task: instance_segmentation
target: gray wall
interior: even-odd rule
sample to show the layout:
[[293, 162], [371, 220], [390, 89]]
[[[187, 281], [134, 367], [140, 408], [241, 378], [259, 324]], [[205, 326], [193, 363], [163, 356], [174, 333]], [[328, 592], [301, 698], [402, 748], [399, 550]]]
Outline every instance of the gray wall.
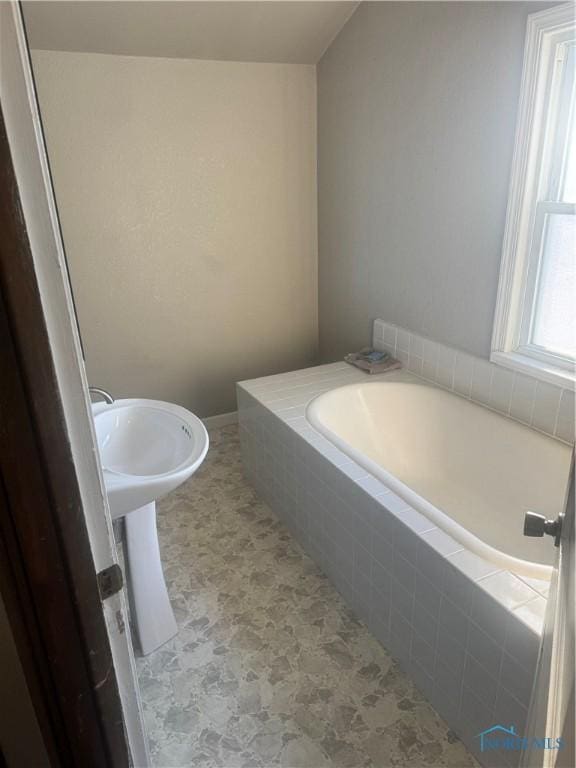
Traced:
[[316, 362], [317, 349], [316, 74], [312, 65], [244, 63], [34, 50], [33, 61], [47, 143], [91, 383], [107, 388], [117, 397], [145, 397], [176, 402], [203, 417], [235, 410], [235, 381], [302, 367]]
[[318, 64], [319, 252], [319, 284], [320, 350], [323, 361], [333, 359], [368, 342], [371, 322], [377, 316], [485, 358], [489, 353], [511, 164], [527, 14], [549, 6], [531, 3], [393, 3], [365, 2], [359, 8]]

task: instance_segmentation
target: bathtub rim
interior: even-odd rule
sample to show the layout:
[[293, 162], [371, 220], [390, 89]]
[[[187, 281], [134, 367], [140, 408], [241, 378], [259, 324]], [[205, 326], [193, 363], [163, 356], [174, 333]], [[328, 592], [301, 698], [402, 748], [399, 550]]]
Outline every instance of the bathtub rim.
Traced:
[[[312, 427], [353, 461], [381, 482], [391, 491], [401, 498], [414, 509], [422, 514], [433, 524], [460, 543], [467, 550], [502, 569], [520, 576], [550, 581], [555, 566], [537, 563], [508, 555], [485, 542], [456, 521], [449, 515], [416, 492], [383, 467], [356, 449], [323, 424], [317, 413], [319, 400], [337, 390], [354, 390], [361, 386], [388, 383], [384, 381], [366, 381], [341, 385], [316, 395], [306, 406], [305, 415]], [[423, 386], [433, 389], [440, 389], [427, 382], [406, 381], [401, 384], [409, 386]], [[459, 396], [441, 389], [446, 395]], [[380, 500], [385, 507], [385, 495]], [[478, 408], [483, 406], [474, 403]]]

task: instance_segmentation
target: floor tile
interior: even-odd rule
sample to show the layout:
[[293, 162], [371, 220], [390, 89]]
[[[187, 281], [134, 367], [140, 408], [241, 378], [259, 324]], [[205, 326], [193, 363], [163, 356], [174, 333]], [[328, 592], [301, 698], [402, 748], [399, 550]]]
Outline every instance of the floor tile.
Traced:
[[158, 505], [159, 536], [167, 583], [179, 626], [179, 635], [155, 653], [137, 660], [145, 713], [154, 765], [158, 768], [270, 768], [277, 765], [292, 768], [359, 768], [446, 766], [465, 768], [478, 764], [380, 644], [350, 612], [334, 588], [243, 478], [237, 428], [232, 426], [213, 431], [207, 460], [193, 477]]

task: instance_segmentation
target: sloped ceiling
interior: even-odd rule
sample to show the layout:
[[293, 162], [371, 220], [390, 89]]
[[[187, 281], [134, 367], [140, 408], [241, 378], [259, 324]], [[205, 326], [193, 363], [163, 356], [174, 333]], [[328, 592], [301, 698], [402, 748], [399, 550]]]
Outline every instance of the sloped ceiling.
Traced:
[[77, 0], [73, 2], [23, 2], [24, 13], [30, 48], [38, 49], [90, 52], [123, 55], [261, 62], [316, 63], [358, 6], [359, 2], [303, 1], [288, 2], [271, 0], [256, 2], [238, 0], [231, 2], [206, 2], [159, 0], [154, 1], [130, 0]]

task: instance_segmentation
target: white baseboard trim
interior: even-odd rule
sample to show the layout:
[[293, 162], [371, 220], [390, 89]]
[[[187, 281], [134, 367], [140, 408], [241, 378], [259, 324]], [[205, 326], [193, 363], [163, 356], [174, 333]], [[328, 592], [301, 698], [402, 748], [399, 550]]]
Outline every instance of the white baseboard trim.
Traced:
[[213, 429], [237, 423], [238, 419], [238, 415], [237, 410], [233, 412], [230, 412], [207, 417], [202, 420], [207, 429]]

